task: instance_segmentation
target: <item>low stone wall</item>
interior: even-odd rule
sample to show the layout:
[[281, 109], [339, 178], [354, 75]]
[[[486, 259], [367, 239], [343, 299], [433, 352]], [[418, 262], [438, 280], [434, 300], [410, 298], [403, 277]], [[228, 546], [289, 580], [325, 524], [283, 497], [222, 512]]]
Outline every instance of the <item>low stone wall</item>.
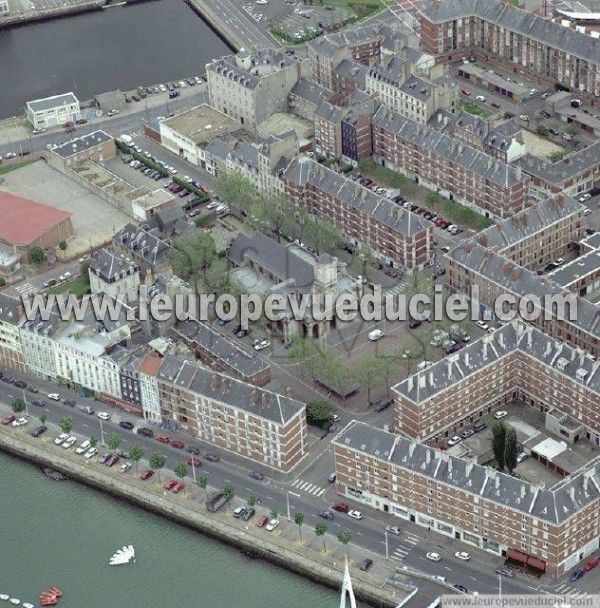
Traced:
[[[68, 455], [64, 455], [50, 449], [40, 440], [33, 439], [22, 432], [0, 427], [0, 450], [63, 473], [70, 478], [114, 495], [149, 511], [168, 518], [195, 530], [260, 557], [321, 584], [337, 589], [341, 589], [343, 572], [332, 568], [321, 555], [315, 552], [309, 557], [304, 555], [287, 541], [283, 543], [276, 535], [265, 538], [261, 535], [240, 530], [228, 524], [223, 513], [209, 513], [197, 503], [190, 501], [184, 505], [185, 498], [165, 497], [162, 490], [154, 492], [150, 486], [142, 487], [115, 476], [111, 469], [104, 470], [91, 464], [82, 464]], [[385, 582], [374, 579], [370, 582], [355, 576], [353, 583], [354, 591], [360, 599], [380, 608], [394, 608], [405, 599], [406, 593], [399, 594], [398, 589], [380, 588]]]

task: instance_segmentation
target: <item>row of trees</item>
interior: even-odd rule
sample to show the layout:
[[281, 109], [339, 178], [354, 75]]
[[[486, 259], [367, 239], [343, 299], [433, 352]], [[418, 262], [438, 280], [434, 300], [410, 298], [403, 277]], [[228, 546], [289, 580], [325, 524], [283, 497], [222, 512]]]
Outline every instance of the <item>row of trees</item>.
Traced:
[[513, 427], [505, 425], [502, 421], [497, 421], [492, 428], [492, 447], [497, 466], [502, 472], [506, 467], [511, 474], [517, 467], [518, 443], [516, 432]]

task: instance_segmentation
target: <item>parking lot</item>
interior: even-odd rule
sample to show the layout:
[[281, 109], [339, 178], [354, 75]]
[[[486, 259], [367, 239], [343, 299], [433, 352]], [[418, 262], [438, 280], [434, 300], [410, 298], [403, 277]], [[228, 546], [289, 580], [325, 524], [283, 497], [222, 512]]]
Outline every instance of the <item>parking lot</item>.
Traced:
[[297, 42], [301, 42], [309, 39], [321, 34], [325, 31], [333, 31], [343, 26], [351, 16], [351, 13], [338, 7], [322, 7], [301, 5], [294, 8], [292, 12], [284, 18], [278, 20], [273, 26], [290, 38]]

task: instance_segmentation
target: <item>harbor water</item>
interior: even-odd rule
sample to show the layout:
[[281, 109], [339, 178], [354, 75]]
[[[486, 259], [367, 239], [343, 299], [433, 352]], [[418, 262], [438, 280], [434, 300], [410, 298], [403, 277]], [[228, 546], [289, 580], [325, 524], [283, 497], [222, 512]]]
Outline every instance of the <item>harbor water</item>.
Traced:
[[[37, 605], [39, 592], [53, 585], [65, 591], [59, 608], [317, 608], [337, 608], [340, 594], [261, 561], [245, 558], [238, 551], [164, 519], [141, 510], [75, 482], [57, 482], [44, 477], [39, 468], [0, 453], [0, 510], [3, 520], [0, 532], [0, 592]], [[111, 567], [107, 563], [115, 550], [132, 543], [136, 551], [136, 563]]]
[[131, 90], [140, 85], [146, 86], [202, 74], [207, 62], [230, 52], [227, 46], [183, 0], [158, 0], [131, 4], [6, 30], [0, 31], [0, 81], [3, 85], [0, 97], [0, 119], [23, 114], [25, 103], [30, 100], [71, 91], [82, 101], [92, 99], [95, 94], [120, 89]]

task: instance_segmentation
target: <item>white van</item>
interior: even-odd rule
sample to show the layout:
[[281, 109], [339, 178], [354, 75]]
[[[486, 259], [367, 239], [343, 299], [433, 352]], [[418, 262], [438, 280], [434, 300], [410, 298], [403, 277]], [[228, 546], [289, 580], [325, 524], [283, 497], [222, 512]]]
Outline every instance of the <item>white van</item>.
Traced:
[[378, 340], [384, 336], [384, 334], [381, 330], [377, 329], [378, 330], [374, 330], [368, 334], [368, 336], [369, 340], [374, 341]]

